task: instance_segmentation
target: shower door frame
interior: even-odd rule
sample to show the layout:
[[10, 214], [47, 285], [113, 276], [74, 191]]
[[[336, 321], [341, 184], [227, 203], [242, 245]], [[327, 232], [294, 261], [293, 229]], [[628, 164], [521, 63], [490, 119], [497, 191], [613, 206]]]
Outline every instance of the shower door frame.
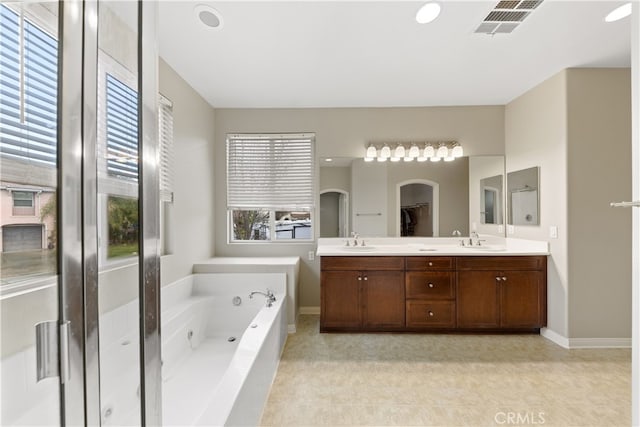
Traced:
[[[61, 408], [61, 425], [101, 425], [98, 281], [97, 196], [97, 84], [99, 0], [65, 0], [59, 2], [59, 52], [60, 64], [58, 72], [58, 156], [59, 280], [59, 328], [69, 332], [58, 336]], [[138, 0], [138, 77], [139, 99], [138, 107], [139, 209], [139, 278], [138, 282], [140, 310], [140, 371], [141, 425], [161, 425], [161, 395], [160, 282], [157, 95], [157, 3]]]

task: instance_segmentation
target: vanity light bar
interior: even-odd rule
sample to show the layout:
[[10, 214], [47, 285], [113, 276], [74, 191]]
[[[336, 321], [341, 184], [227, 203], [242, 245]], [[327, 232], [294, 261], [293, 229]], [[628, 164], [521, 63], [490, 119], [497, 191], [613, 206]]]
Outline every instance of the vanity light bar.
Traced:
[[364, 159], [367, 163], [376, 160], [379, 162], [384, 162], [388, 160], [395, 162], [403, 161], [408, 162], [415, 160], [422, 162], [429, 160], [436, 162], [441, 160], [448, 161], [452, 161], [456, 158], [462, 157], [464, 152], [462, 146], [456, 141], [437, 141], [437, 142], [384, 144], [377, 144], [369, 143], [366, 148]]

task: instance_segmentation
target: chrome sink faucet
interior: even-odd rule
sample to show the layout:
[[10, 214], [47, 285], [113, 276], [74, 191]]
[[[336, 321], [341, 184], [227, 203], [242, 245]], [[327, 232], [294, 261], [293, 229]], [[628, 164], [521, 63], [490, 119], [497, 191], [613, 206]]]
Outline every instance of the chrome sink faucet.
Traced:
[[267, 300], [266, 305], [267, 307], [271, 307], [272, 305], [276, 300], [275, 296], [271, 290], [267, 289], [266, 292], [258, 291], [253, 291], [249, 294], [249, 298], [252, 299], [254, 294], [259, 294], [265, 296]]
[[353, 246], [358, 246], [358, 242], [359, 234], [355, 231], [351, 233], [351, 234], [354, 240], [353, 242]]
[[472, 231], [470, 234], [469, 243], [470, 247], [474, 245], [474, 239], [476, 239], [478, 245], [480, 244], [479, 240], [479, 236], [477, 232], [476, 231]]

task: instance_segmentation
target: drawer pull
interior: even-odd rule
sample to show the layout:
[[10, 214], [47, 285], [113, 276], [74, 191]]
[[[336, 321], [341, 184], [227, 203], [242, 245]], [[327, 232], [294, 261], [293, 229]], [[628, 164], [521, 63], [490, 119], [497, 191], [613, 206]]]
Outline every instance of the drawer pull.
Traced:
[[360, 276], [359, 275], [357, 280], [359, 281], [362, 281], [362, 277]]
[[433, 262], [429, 261], [431, 262], [428, 262], [428, 266], [433, 266]]
[[434, 284], [432, 283], [428, 283], [427, 287], [428, 286], [430, 288], [434, 288]]
[[435, 316], [434, 315], [433, 311], [428, 311], [428, 315], [431, 317]]
[[366, 276], [364, 276], [364, 280], [367, 281], [368, 279], [368, 277]]
[[503, 276], [502, 279], [503, 281], [507, 281], [507, 277]]
[[501, 281], [503, 279], [500, 277], [496, 277], [497, 282], [498, 281]]

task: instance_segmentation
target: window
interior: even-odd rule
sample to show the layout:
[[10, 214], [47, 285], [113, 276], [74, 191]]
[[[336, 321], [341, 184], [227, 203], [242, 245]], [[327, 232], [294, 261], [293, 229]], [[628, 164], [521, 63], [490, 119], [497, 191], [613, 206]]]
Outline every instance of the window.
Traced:
[[[98, 128], [99, 226], [101, 262], [134, 256], [138, 251], [138, 179], [139, 175], [138, 144], [138, 95], [135, 76], [119, 63], [104, 52], [99, 52], [99, 67], [98, 116], [100, 122]], [[172, 201], [172, 177], [171, 173], [173, 130], [172, 103], [160, 94], [159, 113], [160, 189], [160, 199], [163, 203], [159, 210], [162, 224], [160, 239], [164, 239], [166, 201]]]
[[57, 40], [32, 22], [5, 6], [0, 4], [0, 32], [2, 39], [0, 46], [0, 89], [2, 101], [0, 103], [0, 153], [5, 157], [43, 166], [55, 167], [56, 161], [57, 133]]
[[270, 134], [264, 135], [242, 134], [229, 134], [227, 138], [227, 207], [229, 214], [230, 242], [251, 241], [275, 241], [312, 240], [314, 235], [312, 225], [315, 197], [314, 134]]
[[13, 207], [26, 207], [30, 208], [34, 207], [34, 192], [15, 191], [12, 192], [13, 200]]
[[1, 2], [0, 7], [0, 198], [4, 209], [0, 209], [0, 284], [3, 290], [21, 288], [41, 279], [48, 280], [57, 273], [56, 230], [57, 95], [58, 59], [56, 30], [58, 19], [55, 4], [44, 5], [33, 2]]

